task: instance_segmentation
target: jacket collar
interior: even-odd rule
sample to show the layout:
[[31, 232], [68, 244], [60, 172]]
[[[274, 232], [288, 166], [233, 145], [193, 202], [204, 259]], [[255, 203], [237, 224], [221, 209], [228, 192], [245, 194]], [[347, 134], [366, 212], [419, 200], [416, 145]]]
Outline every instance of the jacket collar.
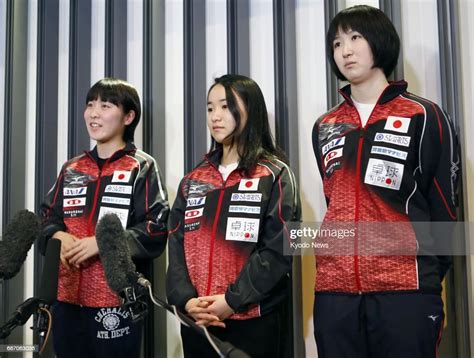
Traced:
[[[133, 142], [127, 142], [124, 148], [118, 150], [114, 153], [112, 155], [108, 160], [108, 162], [112, 162], [124, 156], [125, 155], [130, 153], [136, 151], [136, 147]], [[97, 146], [95, 146], [92, 150], [88, 151], [83, 152], [97, 163], [99, 159], [97, 150]]]
[[[389, 84], [384, 90], [375, 104], [383, 104], [393, 99], [402, 93], [406, 92], [408, 85], [406, 81], [400, 80], [402, 81], [395, 81], [389, 82]], [[340, 89], [339, 92], [343, 97], [349, 105], [354, 106], [351, 96], [351, 89], [350, 84]]]

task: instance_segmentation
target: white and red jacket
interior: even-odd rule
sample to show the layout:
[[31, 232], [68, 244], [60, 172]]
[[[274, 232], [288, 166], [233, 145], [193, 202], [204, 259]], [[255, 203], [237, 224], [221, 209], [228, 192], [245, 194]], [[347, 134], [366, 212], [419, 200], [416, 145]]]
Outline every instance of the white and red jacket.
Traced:
[[[327, 209], [324, 222], [385, 223], [393, 222], [408, 223], [407, 229], [386, 232], [382, 229], [369, 235], [356, 234], [353, 243], [354, 255], [338, 255], [318, 256], [316, 260], [317, 271], [315, 287], [316, 292], [331, 292], [354, 293], [404, 291], [441, 292], [440, 283], [450, 265], [450, 258], [441, 254], [437, 247], [445, 245], [451, 240], [449, 228], [453, 225], [437, 225], [443, 229], [433, 229], [433, 225], [421, 235], [413, 227], [413, 222], [447, 222], [456, 220], [456, 191], [459, 163], [456, 135], [451, 120], [436, 104], [407, 92], [407, 82], [392, 82], [380, 96], [364, 129], [350, 96], [350, 86], [344, 87], [340, 92], [344, 98], [343, 102], [318, 119], [313, 129], [313, 148], [323, 180]], [[365, 245], [376, 247], [403, 247], [408, 249], [404, 255], [371, 255], [359, 250]]]
[[[165, 248], [167, 236], [167, 229], [166, 225], [169, 209], [166, 190], [162, 183], [158, 166], [152, 157], [136, 148], [133, 144], [127, 143], [125, 148], [116, 152], [100, 166], [96, 149], [67, 161], [63, 166], [56, 182], [46, 197], [42, 205], [43, 223], [43, 234], [40, 243], [40, 250], [44, 251], [48, 240], [56, 231], [65, 231], [81, 239], [94, 235], [97, 222], [105, 213], [114, 213], [119, 217], [128, 235], [128, 241], [133, 259], [150, 259], [159, 256]], [[121, 305], [118, 296], [108, 286], [99, 256], [97, 255], [83, 262], [80, 269], [72, 268], [68, 270], [61, 264], [59, 273], [58, 300], [64, 302], [92, 307], [109, 307]]]
[[227, 302], [235, 312], [229, 319], [246, 319], [263, 315], [269, 312], [285, 299], [288, 294], [289, 276], [292, 261], [291, 256], [283, 256], [284, 241], [289, 240], [286, 223], [300, 218], [299, 198], [293, 173], [286, 164], [276, 159], [261, 160], [252, 171], [250, 176], [246, 176], [239, 168], [230, 173], [225, 182], [218, 168], [220, 153], [214, 152], [182, 179], [177, 196], [170, 214], [169, 225], [169, 265], [167, 275], [167, 294], [169, 303], [183, 309], [188, 300], [194, 297], [220, 294], [224, 294]]

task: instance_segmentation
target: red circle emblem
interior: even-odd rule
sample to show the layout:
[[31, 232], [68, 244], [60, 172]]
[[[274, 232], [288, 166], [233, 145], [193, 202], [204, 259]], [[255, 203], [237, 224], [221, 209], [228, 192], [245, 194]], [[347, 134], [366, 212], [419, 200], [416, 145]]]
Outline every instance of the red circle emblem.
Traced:
[[402, 122], [401, 120], [397, 120], [393, 122], [393, 127], [398, 129], [399, 128], [401, 127], [403, 123]]
[[250, 233], [245, 233], [245, 235], [244, 235], [246, 239], [250, 238]]
[[118, 179], [121, 180], [125, 179], [125, 174], [121, 173], [123, 174], [119, 174]]
[[385, 182], [386, 182], [386, 184], [390, 185], [392, 182], [393, 181], [389, 178], [387, 178]]
[[248, 188], [252, 187], [253, 183], [251, 181], [247, 181], [245, 184], [246, 187]]

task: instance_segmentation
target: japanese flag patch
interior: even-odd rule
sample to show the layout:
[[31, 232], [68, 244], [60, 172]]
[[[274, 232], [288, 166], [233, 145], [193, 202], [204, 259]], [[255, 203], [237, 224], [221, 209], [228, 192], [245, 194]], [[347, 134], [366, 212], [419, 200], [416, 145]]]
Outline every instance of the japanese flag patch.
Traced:
[[241, 179], [238, 190], [241, 191], [254, 191], [258, 190], [258, 186], [260, 178], [256, 178], [252, 179]]
[[116, 170], [113, 175], [112, 182], [128, 183], [130, 180], [131, 175], [131, 171], [120, 171]]
[[394, 190], [399, 190], [401, 183], [404, 169], [404, 165], [399, 163], [383, 160], [378, 159], [370, 158], [368, 164], [364, 180], [364, 183], [371, 185], [377, 186]]
[[407, 133], [408, 131], [409, 126], [411, 118], [404, 117], [388, 116], [384, 129], [387, 130], [394, 131], [402, 133]]

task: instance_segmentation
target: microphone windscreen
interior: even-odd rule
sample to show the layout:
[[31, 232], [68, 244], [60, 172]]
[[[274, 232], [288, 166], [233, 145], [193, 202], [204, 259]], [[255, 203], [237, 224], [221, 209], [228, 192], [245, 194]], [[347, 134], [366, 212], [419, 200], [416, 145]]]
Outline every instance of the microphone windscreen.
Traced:
[[49, 305], [53, 304], [57, 297], [58, 283], [58, 278], [60, 257], [61, 245], [61, 241], [56, 239], [50, 239], [47, 245], [44, 264], [43, 269], [39, 293], [39, 299], [43, 302]]
[[123, 229], [120, 219], [114, 214], [107, 214], [101, 218], [96, 227], [96, 239], [102, 264], [104, 268], [106, 279], [111, 289], [118, 293], [128, 287], [135, 285], [138, 278], [135, 265], [132, 260], [125, 232]]
[[0, 278], [9, 279], [16, 275], [20, 270], [34, 241], [40, 236], [41, 230], [40, 220], [37, 215], [27, 210], [20, 210], [13, 218], [9, 224], [5, 228], [2, 240], [0, 243]]

